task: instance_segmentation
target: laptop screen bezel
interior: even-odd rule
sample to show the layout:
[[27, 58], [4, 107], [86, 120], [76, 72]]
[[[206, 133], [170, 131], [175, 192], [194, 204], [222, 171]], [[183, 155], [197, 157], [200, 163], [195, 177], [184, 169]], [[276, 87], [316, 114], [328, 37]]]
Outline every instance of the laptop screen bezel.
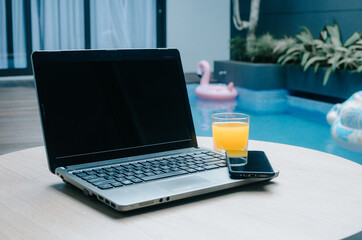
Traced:
[[[186, 85], [179, 52], [177, 49], [124, 49], [120, 50], [85, 50], [63, 51], [37, 51], [32, 54], [32, 59], [33, 71], [35, 79], [35, 84], [37, 92], [39, 110], [42, 126], [44, 143], [46, 150], [49, 168], [51, 172], [55, 173], [55, 169], [59, 167], [65, 167], [73, 165], [104, 161], [147, 154], [193, 147], [197, 147], [197, 141], [187, 91]], [[58, 158], [55, 153], [54, 149], [52, 136], [49, 127], [47, 126], [46, 113], [44, 109], [47, 99], [43, 91], [45, 91], [43, 84], [44, 79], [37, 77], [38, 73], [38, 66], [45, 63], [60, 63], [68, 61], [74, 61], [111, 61], [134, 60], [154, 60], [165, 59], [176, 60], [179, 75], [175, 81], [179, 81], [180, 90], [184, 98], [185, 108], [185, 112], [188, 123], [191, 138], [184, 141], [180, 141], [154, 145], [150, 146], [142, 146], [129, 149], [121, 149], [98, 153], [83, 154], [80, 156], [73, 156]]]

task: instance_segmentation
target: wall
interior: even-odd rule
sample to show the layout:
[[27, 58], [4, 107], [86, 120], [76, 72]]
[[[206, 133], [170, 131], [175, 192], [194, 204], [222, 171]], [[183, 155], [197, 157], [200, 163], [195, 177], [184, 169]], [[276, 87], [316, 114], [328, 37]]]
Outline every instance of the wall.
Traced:
[[[342, 39], [345, 41], [354, 31], [362, 31], [362, 0], [261, 0], [259, 22], [257, 30], [257, 34], [268, 32], [277, 37], [282, 37], [286, 35], [293, 36], [302, 30], [299, 26], [305, 26], [310, 29], [315, 38], [319, 37], [319, 33], [323, 28], [324, 25], [333, 25], [335, 20], [340, 25]], [[248, 20], [249, 18], [250, 4], [251, 0], [239, 0], [240, 13], [243, 20]], [[231, 17], [230, 19], [231, 25], [231, 37], [241, 33], [234, 28]]]
[[198, 62], [203, 59], [209, 61], [213, 70], [213, 60], [225, 60], [229, 59], [230, 17], [230, 2], [225, 0], [167, 0], [167, 7], [166, 11], [167, 15], [166, 25], [167, 33], [167, 48], [175, 47], [179, 49], [183, 64], [184, 72], [195, 72]]

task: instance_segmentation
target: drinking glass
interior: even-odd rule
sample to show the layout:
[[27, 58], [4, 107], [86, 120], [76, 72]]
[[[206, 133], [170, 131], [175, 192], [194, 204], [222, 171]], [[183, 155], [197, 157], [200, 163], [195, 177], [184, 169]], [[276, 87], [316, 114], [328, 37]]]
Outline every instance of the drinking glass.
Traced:
[[249, 116], [245, 114], [239, 113], [216, 113], [211, 115], [212, 121], [212, 128], [214, 147], [215, 150], [223, 152], [227, 150], [247, 150], [248, 141], [249, 135]]

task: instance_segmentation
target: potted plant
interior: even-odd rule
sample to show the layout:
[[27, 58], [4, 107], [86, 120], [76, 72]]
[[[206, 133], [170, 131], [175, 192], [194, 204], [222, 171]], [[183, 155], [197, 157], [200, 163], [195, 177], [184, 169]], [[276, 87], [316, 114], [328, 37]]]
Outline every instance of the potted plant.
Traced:
[[257, 38], [255, 35], [259, 17], [260, 0], [251, 0], [249, 21], [241, 20], [239, 9], [239, 0], [233, 0], [232, 2], [234, 27], [239, 31], [247, 30], [246, 37], [237, 36], [231, 40], [231, 61], [214, 61], [214, 78], [221, 82], [229, 83], [233, 81], [235, 85], [253, 89], [273, 89], [286, 88], [284, 68], [275, 64], [277, 60], [278, 55], [273, 52], [273, 49], [278, 45], [281, 52], [289, 39], [282, 40], [284, 41], [274, 39], [270, 34], [265, 34], [262, 36]]
[[[344, 99], [346, 99], [354, 93], [362, 89], [362, 33], [355, 32], [343, 43], [341, 39], [339, 27], [336, 23], [334, 26], [326, 26], [320, 33], [320, 39], [315, 39], [307, 27], [303, 27], [304, 31], [296, 35], [296, 42], [290, 44], [282, 50], [283, 54], [278, 58], [278, 62], [282, 65], [289, 64], [286, 71], [286, 86], [288, 89], [329, 96]], [[280, 49], [276, 48], [275, 52], [280, 52]]]
[[230, 61], [214, 61], [214, 77], [221, 82], [229, 82], [233, 81], [235, 85], [247, 88], [260, 90], [263, 89], [275, 89], [286, 88], [285, 73], [285, 68], [280, 65], [276, 64], [279, 56], [284, 53], [286, 48], [291, 44], [295, 43], [295, 40], [291, 38], [276, 39], [268, 33], [266, 33], [259, 37], [257, 37], [251, 41], [239, 36], [231, 39], [230, 45], [232, 60]]

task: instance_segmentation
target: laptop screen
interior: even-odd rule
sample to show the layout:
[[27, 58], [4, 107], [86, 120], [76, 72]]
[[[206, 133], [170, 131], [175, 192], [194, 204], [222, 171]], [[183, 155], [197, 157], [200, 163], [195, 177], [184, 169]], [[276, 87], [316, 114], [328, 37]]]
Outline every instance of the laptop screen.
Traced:
[[66, 61], [44, 61], [34, 64], [36, 78], [44, 131], [48, 150], [56, 161], [64, 159], [70, 164], [72, 158], [77, 163], [84, 163], [90, 160], [102, 160], [102, 158], [113, 158], [138, 154], [140, 149], [156, 147], [155, 151], [163, 149], [162, 145], [182, 145], [186, 142], [190, 142], [195, 135], [189, 109], [187, 94], [185, 99], [185, 84], [178, 60], [171, 57], [163, 58], [159, 57], [155, 59], [149, 58], [141, 59], [127, 58], [112, 60], [103, 58], [84, 60], [70, 59]]

